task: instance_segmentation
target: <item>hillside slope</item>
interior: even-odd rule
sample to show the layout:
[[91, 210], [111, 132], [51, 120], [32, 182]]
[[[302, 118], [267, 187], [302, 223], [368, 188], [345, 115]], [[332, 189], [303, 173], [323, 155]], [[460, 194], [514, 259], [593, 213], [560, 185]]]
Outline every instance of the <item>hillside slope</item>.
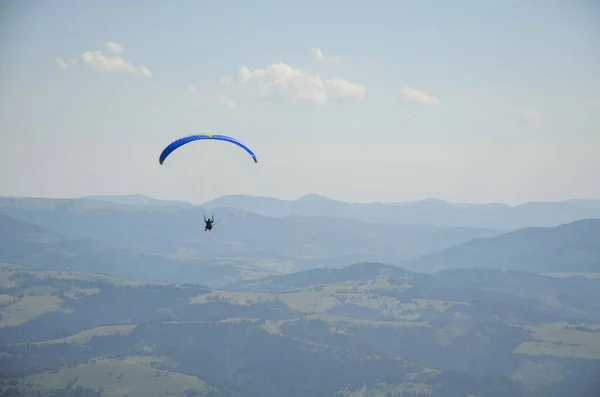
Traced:
[[440, 252], [427, 255], [405, 264], [412, 269], [419, 269], [423, 271], [431, 271], [456, 268], [481, 268], [510, 269], [531, 272], [547, 273], [552, 272], [600, 272], [600, 219], [587, 219], [549, 228], [528, 228], [493, 237], [476, 239], [447, 249]]
[[212, 261], [198, 259], [182, 260], [160, 255], [143, 253], [90, 239], [69, 240], [37, 226], [0, 214], [0, 262], [24, 265], [29, 268], [42, 269], [68, 270], [101, 273], [138, 281], [189, 282], [219, 285], [240, 278], [239, 270], [234, 266], [218, 266]]

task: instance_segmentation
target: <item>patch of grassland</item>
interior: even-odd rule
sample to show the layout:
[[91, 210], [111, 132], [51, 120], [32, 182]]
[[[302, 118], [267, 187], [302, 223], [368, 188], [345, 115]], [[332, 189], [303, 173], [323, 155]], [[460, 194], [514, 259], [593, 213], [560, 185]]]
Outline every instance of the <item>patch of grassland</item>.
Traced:
[[337, 298], [334, 296], [330, 296], [320, 291], [309, 291], [307, 292], [298, 292], [286, 294], [281, 294], [277, 295], [279, 300], [283, 301], [290, 309], [301, 311], [305, 313], [322, 313], [334, 307], [337, 302]]
[[132, 284], [132, 283], [118, 277], [101, 274], [64, 270], [26, 270], [19, 266], [7, 264], [0, 264], [0, 286], [8, 288], [18, 287], [18, 279], [12, 280], [8, 279], [16, 273], [24, 273], [40, 279], [76, 280], [81, 281], [98, 281], [108, 283], [115, 285], [121, 285]]
[[17, 299], [12, 296], [7, 294], [0, 294], [0, 305], [8, 305]]
[[200, 295], [191, 299], [191, 303], [206, 303], [217, 299], [224, 300], [236, 305], [249, 305], [253, 303], [273, 301], [280, 300], [292, 309], [301, 311], [307, 313], [322, 313], [334, 307], [337, 302], [337, 298], [321, 291], [315, 291], [299, 292], [279, 294], [248, 292], [212, 291], [211, 293]]
[[280, 326], [289, 320], [267, 320], [261, 327], [271, 334], [282, 334]]
[[96, 294], [102, 291], [98, 288], [85, 288], [73, 287], [71, 290], [64, 292], [64, 295], [72, 299], [77, 300], [85, 296]]
[[276, 295], [267, 293], [241, 292], [219, 291], [213, 291], [207, 294], [202, 294], [190, 299], [190, 303], [195, 304], [208, 303], [217, 300], [223, 300], [235, 305], [240, 305], [245, 306], [249, 305], [253, 302], [262, 302], [274, 300]]
[[34, 275], [38, 278], [47, 278], [67, 280], [94, 281], [99, 281], [109, 283], [116, 285], [125, 285], [131, 283], [118, 277], [94, 273], [87, 273], [74, 271], [62, 270], [36, 270], [27, 272]]
[[327, 314], [316, 314], [307, 316], [307, 319], [318, 319], [333, 325], [364, 325], [381, 326], [404, 327], [428, 327], [430, 323], [426, 322], [397, 321], [378, 321], [358, 319], [340, 316], [331, 315]]
[[410, 393], [416, 395], [430, 395], [433, 390], [433, 386], [426, 383], [414, 382], [404, 382], [398, 387], [394, 388], [394, 392], [395, 391], [399, 393]]
[[414, 395], [422, 396], [431, 395], [433, 388], [432, 386], [426, 383], [416, 382], [405, 382], [399, 385], [381, 384], [374, 388], [369, 388], [365, 386], [359, 389], [355, 390], [344, 389], [339, 391], [337, 395], [348, 397], [386, 397], [390, 395], [401, 394], [407, 396]]
[[[514, 353], [530, 355], [549, 355], [563, 357], [573, 357], [593, 359], [600, 359], [600, 332], [590, 332], [571, 329], [566, 328], [566, 326], [574, 326], [563, 322], [558, 323], [548, 323], [537, 326], [524, 326], [524, 328], [533, 332], [534, 341], [527, 341], [518, 346], [514, 351]], [[591, 329], [599, 330], [600, 326], [596, 324], [588, 326]]]
[[389, 315], [397, 316], [400, 320], [409, 321], [418, 321], [420, 317], [419, 311], [429, 309], [437, 310], [442, 312], [453, 306], [460, 305], [469, 305], [469, 303], [436, 300], [416, 299], [409, 303], [400, 301], [392, 297], [380, 296], [372, 292], [355, 292], [356, 283], [338, 283], [322, 288], [312, 288], [302, 291], [286, 293], [277, 293], [214, 291], [191, 298], [190, 302], [196, 304], [205, 303], [213, 301], [226, 301], [235, 305], [249, 305], [253, 303], [274, 301], [279, 300], [292, 309], [305, 313], [315, 314], [324, 313], [333, 308], [338, 302], [351, 303], [367, 308], [373, 309]]
[[308, 288], [314, 290], [323, 290], [324, 292], [328, 292], [336, 294], [361, 294], [372, 293], [379, 290], [400, 291], [411, 287], [406, 284], [401, 285], [391, 284], [387, 278], [383, 277], [378, 277], [374, 280], [362, 281], [350, 281], [334, 283]]
[[255, 323], [259, 321], [260, 321], [260, 319], [250, 318], [239, 318], [231, 317], [233, 318], [229, 318], [222, 320], [216, 322], [219, 323], [239, 323], [248, 322]]
[[36, 286], [27, 288], [23, 289], [20, 289], [19, 292], [26, 296], [30, 296], [51, 295], [55, 290], [56, 289], [51, 286]]
[[181, 396], [186, 389], [207, 390], [208, 386], [201, 380], [195, 377], [168, 371], [158, 370], [150, 366], [154, 361], [162, 361], [158, 358], [146, 356], [135, 356], [120, 360], [113, 360], [101, 359], [73, 367], [60, 369], [57, 373], [46, 372], [42, 374], [30, 376], [28, 379], [47, 389], [64, 387], [76, 378], [75, 386], [79, 384], [95, 389], [104, 388], [104, 396], [109, 397], [121, 397], [125, 394], [129, 397], [155, 397], [168, 395]]
[[353, 303], [359, 306], [379, 311], [383, 314], [396, 317], [406, 321], [418, 321], [421, 316], [419, 312], [425, 310], [436, 310], [442, 312], [453, 306], [462, 305], [470, 305], [467, 303], [435, 300], [419, 299], [413, 299], [412, 302], [402, 302], [392, 297], [367, 295], [367, 294], [353, 296], [348, 295], [343, 298], [344, 303]]
[[436, 300], [420, 299], [413, 299], [411, 303], [402, 302], [391, 297], [379, 297], [371, 299], [360, 299], [357, 304], [364, 307], [380, 310], [386, 309], [391, 310], [389, 309], [395, 310], [396, 313], [399, 314], [405, 311], [417, 311], [427, 309], [431, 309], [443, 312], [449, 308], [454, 306], [461, 305], [466, 306], [471, 305], [468, 303]]
[[[378, 321], [358, 319], [347, 317], [325, 314], [310, 314], [304, 317], [308, 320], [320, 320], [326, 323], [330, 324], [330, 331], [333, 333], [344, 333], [347, 326], [361, 325], [376, 326], [405, 327], [427, 327], [431, 325], [427, 322], [405, 321]], [[270, 333], [275, 334], [281, 334], [281, 326], [286, 323], [295, 321], [299, 319], [293, 319], [291, 320], [268, 320], [261, 327]]]
[[127, 335], [135, 329], [137, 325], [133, 324], [134, 325], [122, 325], [104, 326], [86, 330], [64, 338], [39, 342], [37, 343], [41, 344], [72, 343], [81, 344], [85, 344], [90, 341], [92, 337], [97, 336], [120, 335]]
[[61, 308], [62, 301], [59, 297], [51, 295], [44, 295], [42, 296], [26, 296], [13, 303], [2, 308], [2, 319], [0, 322], [0, 327], [15, 326], [25, 322], [47, 312], [60, 311], [65, 311], [65, 309]]

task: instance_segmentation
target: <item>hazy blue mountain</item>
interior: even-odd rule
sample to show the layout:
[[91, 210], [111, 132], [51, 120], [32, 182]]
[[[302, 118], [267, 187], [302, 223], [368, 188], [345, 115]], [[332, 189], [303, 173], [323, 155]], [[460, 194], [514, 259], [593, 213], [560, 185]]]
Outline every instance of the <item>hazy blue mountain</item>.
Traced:
[[501, 231], [490, 229], [466, 227], [439, 227], [424, 225], [408, 225], [389, 223], [379, 223], [367, 222], [346, 218], [324, 217], [314, 217], [293, 215], [286, 218], [298, 222], [307, 223], [319, 228], [319, 225], [334, 227], [344, 230], [358, 232], [371, 238], [396, 241], [399, 244], [418, 248], [423, 252], [436, 245], [442, 246], [450, 243], [453, 245], [476, 238], [475, 235], [479, 237], [485, 237], [494, 236], [502, 233]]
[[528, 228], [488, 238], [478, 238], [436, 253], [426, 255], [405, 265], [415, 269], [421, 269], [426, 271], [456, 268], [487, 268], [520, 270], [530, 272], [600, 272], [600, 219], [587, 219], [549, 228]]
[[[178, 259], [166, 256], [140, 252], [87, 238], [71, 240], [37, 226], [0, 214], [0, 262], [22, 265], [32, 269], [67, 270], [100, 273], [137, 281], [186, 282], [194, 282], [209, 285], [219, 285], [230, 282], [240, 277], [240, 270], [236, 265], [243, 267], [244, 263], [226, 262], [221, 263], [217, 260], [195, 259]], [[269, 272], [262, 271], [259, 276]], [[250, 269], [246, 268], [247, 273], [251, 273]]]
[[397, 203], [351, 203], [338, 201], [312, 194], [296, 200], [282, 200], [263, 197], [236, 195], [222, 197], [205, 203], [206, 208], [231, 207], [267, 216], [282, 217], [293, 215], [321, 217], [337, 217], [376, 222], [431, 225], [441, 227], [477, 227], [497, 229], [517, 229], [527, 227], [554, 226], [576, 220], [600, 217], [600, 207], [592, 200], [561, 202], [535, 202], [514, 206], [496, 203], [484, 204], [452, 203], [436, 199]]
[[569, 200], [565, 201], [567, 202], [581, 206], [598, 210], [600, 210], [600, 199], [571, 199], [573, 200]]
[[90, 238], [138, 250], [185, 258], [246, 260], [255, 263], [265, 261], [297, 269], [303, 269], [318, 266], [342, 266], [348, 263], [365, 260], [397, 262], [440, 250], [478, 237], [498, 235], [499, 231], [471, 228], [440, 228], [425, 226], [378, 224], [337, 218], [279, 217], [268, 217], [232, 208], [220, 208], [215, 210], [217, 220], [223, 219], [210, 233], [204, 231], [203, 212], [200, 207], [189, 208], [163, 207], [142, 207], [88, 200], [66, 200], [16, 199], [0, 199], [0, 212], [53, 231], [69, 239]]
[[159, 200], [147, 196], [136, 194], [130, 195], [96, 195], [83, 197], [86, 199], [116, 203], [121, 204], [141, 206], [152, 207], [156, 206], [157, 207], [169, 206], [185, 208], [189, 208], [194, 207], [194, 204], [188, 202], [176, 200]]

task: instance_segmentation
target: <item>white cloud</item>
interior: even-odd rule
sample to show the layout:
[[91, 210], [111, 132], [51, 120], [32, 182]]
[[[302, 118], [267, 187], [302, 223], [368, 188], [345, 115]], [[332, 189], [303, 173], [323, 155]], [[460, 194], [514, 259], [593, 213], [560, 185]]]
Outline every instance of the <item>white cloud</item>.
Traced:
[[325, 60], [325, 58], [320, 48], [313, 48], [312, 51], [312, 59], [320, 62], [324, 62]]
[[325, 56], [320, 48], [314, 48], [311, 50], [312, 54], [312, 60], [314, 61], [332, 64], [340, 62], [341, 61], [337, 58], [332, 56]]
[[348, 99], [352, 98], [355, 99], [363, 99], [366, 95], [366, 89], [364, 85], [349, 82], [349, 81], [336, 77], [325, 81], [325, 85], [327, 92], [328, 98], [337, 100]]
[[151, 112], [156, 114], [161, 113], [162, 110], [160, 106], [156, 105], [153, 105], [150, 109]]
[[234, 81], [229, 77], [222, 77], [219, 81], [219, 82], [222, 87], [227, 88], [233, 85]]
[[240, 68], [238, 72], [236, 77], [238, 82], [245, 83], [251, 79], [252, 75], [252, 74], [248, 68], [244, 66]]
[[600, 112], [600, 99], [595, 99], [597, 100], [592, 100], [590, 103], [590, 109], [593, 110], [599, 110]]
[[142, 65], [141, 64], [138, 68], [138, 73], [146, 77], [151, 77], [152, 75], [151, 71], [146, 67]]
[[530, 109], [524, 109], [517, 114], [517, 120], [528, 124], [536, 124], [540, 122], [542, 117], [539, 113], [534, 110]]
[[68, 71], [69, 68], [68, 63], [61, 58], [57, 58], [56, 61], [58, 65], [59, 68], [64, 71]]
[[249, 88], [254, 96], [260, 100], [277, 100], [285, 102], [307, 102], [325, 106], [332, 101], [338, 101], [350, 99], [363, 99], [366, 95], [366, 89], [364, 85], [350, 82], [338, 77], [324, 79], [319, 75], [311, 74], [282, 63], [268, 65], [263, 69], [250, 70], [246, 67], [241, 67], [237, 73], [236, 82], [244, 87]]
[[197, 90], [195, 86], [190, 85], [187, 87], [188, 91], [194, 96], [197, 97], [199, 96], [199, 94]]
[[81, 57], [84, 63], [90, 66], [93, 70], [106, 72], [117, 71], [127, 72], [147, 77], [151, 77], [152, 75], [151, 71], [143, 65], [135, 66], [131, 63], [120, 56], [117, 56], [124, 52], [122, 47], [116, 43], [108, 42], [105, 46], [108, 51], [118, 55], [114, 56], [106, 56], [99, 50], [85, 52]]
[[404, 101], [420, 104], [427, 105], [437, 104], [440, 102], [438, 98], [434, 96], [430, 96], [422, 91], [409, 87], [404, 87], [402, 91], [402, 96]]
[[120, 55], [123, 54], [124, 50], [122, 46], [116, 43], [112, 42], [107, 42], [105, 45], [106, 50], [116, 55]]

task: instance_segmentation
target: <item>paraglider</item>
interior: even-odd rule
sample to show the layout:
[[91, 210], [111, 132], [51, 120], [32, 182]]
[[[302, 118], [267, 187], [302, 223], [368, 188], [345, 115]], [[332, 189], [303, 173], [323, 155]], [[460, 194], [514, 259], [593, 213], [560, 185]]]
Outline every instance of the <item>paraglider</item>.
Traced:
[[[232, 137], [218, 134], [195, 134], [177, 139], [164, 148], [159, 158], [159, 162], [162, 166], [168, 156], [174, 151], [182, 146], [194, 141], [205, 140], [216, 140], [228, 142], [236, 145], [245, 150], [251, 157], [255, 164], [258, 161], [253, 151], [240, 141]], [[214, 226], [221, 221], [215, 222], [213, 213], [212, 218], [207, 218], [205, 213], [204, 217], [205, 227], [204, 231], [211, 231]]]
[[214, 213], [212, 219], [211, 218], [207, 219], [205, 215], [204, 218], [204, 222], [206, 223], [205, 227], [205, 231], [211, 231], [212, 229], [213, 224], [214, 220]]
[[217, 140], [229, 142], [234, 144], [244, 149], [252, 158], [255, 163], [257, 163], [257, 159], [254, 153], [244, 144], [235, 138], [223, 135], [215, 134], [198, 134], [194, 135], [191, 135], [178, 139], [170, 144], [164, 149], [159, 158], [161, 166], [165, 160], [173, 151], [186, 144], [194, 141], [201, 140]]
[[205, 229], [203, 230], [207, 231], [211, 231], [214, 225], [218, 224], [220, 221], [222, 219], [219, 219], [219, 221], [215, 222], [214, 218], [214, 214], [213, 213], [212, 218], [208, 218], [205, 216], [204, 215]]

